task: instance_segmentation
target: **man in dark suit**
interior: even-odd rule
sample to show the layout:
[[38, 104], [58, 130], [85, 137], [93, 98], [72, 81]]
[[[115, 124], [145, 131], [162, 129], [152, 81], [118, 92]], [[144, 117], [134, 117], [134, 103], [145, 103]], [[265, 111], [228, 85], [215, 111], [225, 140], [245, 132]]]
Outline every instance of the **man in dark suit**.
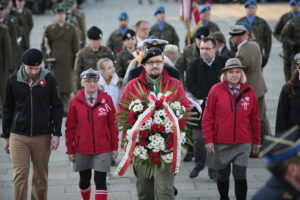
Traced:
[[211, 33], [210, 37], [212, 37], [216, 42], [216, 46], [217, 54], [223, 56], [227, 58], [233, 58], [234, 56], [231, 51], [227, 48], [226, 43], [226, 41], [224, 35], [220, 32], [213, 32], [215, 33]]

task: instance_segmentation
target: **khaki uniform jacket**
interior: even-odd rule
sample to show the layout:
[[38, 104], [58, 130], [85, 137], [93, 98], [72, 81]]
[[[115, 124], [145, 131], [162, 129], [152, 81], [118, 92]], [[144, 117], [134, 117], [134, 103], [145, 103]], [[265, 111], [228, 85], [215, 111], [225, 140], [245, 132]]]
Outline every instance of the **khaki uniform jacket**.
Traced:
[[266, 84], [264, 80], [262, 71], [261, 66], [262, 59], [261, 52], [257, 43], [253, 41], [247, 41], [247, 42], [242, 45], [242, 46], [238, 48], [238, 50], [236, 54], [236, 58], [240, 59], [241, 63], [245, 68], [244, 70], [247, 78], [247, 83], [248, 83], [252, 86], [253, 86], [256, 93], [257, 98], [262, 97], [267, 91], [267, 89]]
[[74, 83], [73, 70], [76, 54], [79, 48], [78, 40], [75, 29], [71, 24], [65, 23], [62, 27], [55, 23], [48, 26], [44, 33], [42, 42], [41, 47], [44, 57], [45, 58], [56, 58], [56, 65], [51, 69], [58, 83], [59, 89], [61, 93], [70, 93], [74, 91]]
[[11, 47], [12, 55], [11, 55], [13, 59], [12, 60], [11, 67], [10, 65], [9, 72], [11, 73], [17, 68], [21, 65], [21, 59], [19, 53], [20, 53], [18, 44], [17, 43], [17, 39], [19, 36], [19, 31], [18, 22], [15, 16], [7, 15], [4, 19], [4, 23], [8, 28], [11, 41]]
[[197, 48], [195, 43], [192, 44], [184, 48], [183, 53], [180, 55], [175, 64], [175, 67], [179, 70], [181, 77], [183, 74], [187, 69], [187, 68], [192, 61], [197, 58], [200, 57], [200, 53], [198, 48]]
[[[267, 22], [263, 19], [257, 16], [256, 17], [252, 23], [251, 25], [256, 39], [255, 40], [258, 44], [261, 50], [263, 58], [262, 65], [263, 63], [263, 67], [267, 62], [270, 54], [272, 42], [272, 31], [270, 27]], [[248, 23], [247, 17], [242, 17], [236, 22], [246, 22]]]
[[293, 13], [289, 12], [281, 16], [279, 20], [275, 26], [273, 34], [275, 38], [279, 41], [281, 41], [281, 32], [286, 24], [287, 24], [288, 21], [293, 18], [292, 14]]
[[149, 34], [150, 36], [153, 35], [160, 39], [166, 40], [170, 43], [168, 44], [173, 44], [179, 46], [179, 38], [174, 28], [169, 24], [167, 22], [163, 30], [160, 30], [157, 26], [157, 24], [154, 24], [151, 28]]
[[80, 46], [82, 48], [84, 48], [86, 44], [86, 22], [84, 13], [82, 13], [76, 10], [76, 11], [73, 12], [73, 15], [76, 16], [78, 22], [78, 26], [81, 31], [81, 40], [79, 41], [83, 41], [82, 42]]
[[6, 84], [9, 74], [9, 69], [11, 68], [12, 56], [11, 44], [8, 27], [4, 24], [0, 23], [0, 44], [1, 48], [0, 55], [0, 98], [5, 95], [5, 92]]
[[23, 38], [24, 42], [23, 40], [24, 49], [26, 50], [30, 48], [30, 33], [34, 25], [33, 22], [32, 13], [28, 8], [24, 8], [20, 14], [21, 14], [25, 21], [24, 35]]
[[76, 55], [76, 58], [74, 66], [75, 76], [76, 86], [78, 91], [81, 87], [81, 83], [80, 74], [84, 71], [90, 68], [97, 70], [97, 62], [102, 58], [108, 58], [112, 60], [114, 60], [114, 57], [112, 52], [109, 48], [102, 46], [100, 46], [100, 50], [96, 52], [92, 51], [92, 50], [89, 45], [79, 51]]
[[128, 52], [128, 51], [125, 47], [121, 52], [116, 55], [116, 65], [115, 63], [116, 73], [117, 73], [119, 77], [124, 78], [125, 75], [129, 64], [132, 59], [134, 59], [134, 57], [132, 53]]
[[288, 22], [284, 27], [281, 33], [281, 39], [282, 43], [286, 44], [291, 47], [292, 50], [295, 46], [296, 45], [300, 45], [300, 16], [298, 16], [288, 21]]
[[106, 46], [112, 50], [115, 54], [121, 51], [123, 47], [123, 44], [122, 35], [119, 31], [119, 29], [117, 29], [113, 31], [110, 35], [107, 41], [107, 45]]
[[25, 37], [26, 25], [27, 27], [26, 22], [24, 18], [21, 13], [20, 13], [15, 9], [11, 9], [10, 14], [11, 15], [16, 17], [18, 22], [18, 37], [22, 37], [20, 38], [22, 39], [20, 44], [19, 45], [19, 55], [21, 56], [24, 51], [26, 50], [25, 45]]

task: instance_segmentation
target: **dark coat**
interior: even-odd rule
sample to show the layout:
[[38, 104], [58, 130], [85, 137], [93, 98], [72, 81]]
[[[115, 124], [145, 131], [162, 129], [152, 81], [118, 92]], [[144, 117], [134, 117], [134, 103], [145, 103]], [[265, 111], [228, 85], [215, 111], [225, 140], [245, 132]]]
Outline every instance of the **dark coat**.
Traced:
[[298, 79], [295, 84], [295, 88], [296, 96], [292, 97], [288, 97], [291, 93], [291, 88], [286, 83], [283, 87], [280, 95], [277, 109], [276, 124], [276, 129], [275, 127], [276, 133], [277, 133], [288, 130], [297, 124], [300, 125], [300, 114], [299, 116], [300, 110], [300, 82]]
[[213, 66], [209, 66], [200, 58], [195, 59], [194, 61], [189, 64], [187, 71], [187, 75], [186, 82], [187, 90], [192, 93], [194, 97], [198, 99], [202, 99], [204, 100], [208, 95], [209, 91], [212, 86], [220, 81], [220, 71], [225, 65], [227, 58], [217, 55], [216, 55], [215, 59], [212, 65]]
[[275, 177], [272, 177], [266, 184], [266, 185], [259, 190], [253, 197], [252, 200], [298, 200], [300, 195], [300, 192], [298, 191], [285, 181]]
[[[128, 82], [133, 79], [139, 77], [139, 76], [144, 69], [144, 67], [142, 66], [140, 66], [136, 68], [131, 70], [129, 73], [129, 74], [127, 82]], [[179, 72], [175, 68], [164, 65], [164, 68], [169, 75], [173, 78], [180, 80], [180, 76]]]
[[226, 45], [225, 45], [221, 51], [220, 53], [219, 51], [219, 55], [220, 55], [227, 58], [234, 58], [234, 54], [228, 49]]

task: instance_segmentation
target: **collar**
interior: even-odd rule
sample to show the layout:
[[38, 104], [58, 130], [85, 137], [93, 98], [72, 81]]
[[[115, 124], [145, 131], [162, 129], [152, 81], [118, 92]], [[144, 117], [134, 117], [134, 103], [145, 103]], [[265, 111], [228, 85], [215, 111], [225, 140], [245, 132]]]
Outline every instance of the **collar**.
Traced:
[[291, 14], [294, 19], [296, 17], [299, 16], [300, 13], [298, 12], [292, 12]]
[[251, 25], [254, 20], [255, 20], [256, 16], [247, 16], [247, 20]]
[[[42, 67], [40, 72], [39, 75], [32, 85], [32, 87], [37, 86], [41, 80], [45, 81], [45, 79], [46, 75], [50, 73], [51, 72], [47, 69], [43, 67]], [[27, 77], [24, 77], [22, 72], [24, 68], [24, 66], [23, 64], [17, 72], [17, 81], [20, 82], [27, 84], [28, 84], [28, 79], [25, 78]]]
[[244, 40], [244, 41], [240, 43], [237, 47], [238, 49], [242, 47], [241, 46], [245, 44], [248, 40]]
[[93, 97], [94, 100], [97, 100], [98, 94], [97, 90], [93, 95], [90, 96], [84, 89], [84, 95], [86, 100], [89, 100], [90, 97]]
[[[110, 85], [117, 85], [118, 81], [119, 81], [119, 77], [118, 77], [117, 73], [114, 73], [112, 79], [110, 83]], [[101, 85], [107, 85], [107, 84], [103, 76], [100, 74], [99, 82], [97, 82]]]
[[224, 43], [218, 50], [219, 53], [221, 53], [225, 46]]
[[203, 60], [210, 68], [211, 66], [212, 65], [214, 61], [216, 56], [214, 56], [210, 62], [207, 62], [207, 61], [203, 59]]
[[[236, 88], [240, 90], [241, 86], [241, 84], [237, 85], [239, 86], [234, 87], [235, 89]], [[228, 83], [228, 87], [229, 89], [233, 88], [233, 87], [232, 85]]]
[[147, 83], [155, 85], [153, 84], [157, 85], [158, 84], [162, 81], [162, 75], [159, 76], [157, 80], [153, 81], [151, 79], [146, 72], [146, 79]]

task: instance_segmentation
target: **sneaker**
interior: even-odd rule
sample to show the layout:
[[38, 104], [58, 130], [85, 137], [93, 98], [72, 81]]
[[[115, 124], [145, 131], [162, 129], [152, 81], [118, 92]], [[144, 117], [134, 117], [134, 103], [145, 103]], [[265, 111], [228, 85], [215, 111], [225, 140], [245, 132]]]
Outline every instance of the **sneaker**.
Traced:
[[198, 176], [200, 171], [203, 170], [198, 168], [199, 167], [194, 167], [192, 171], [190, 172], [189, 176], [190, 178], [194, 178]]

